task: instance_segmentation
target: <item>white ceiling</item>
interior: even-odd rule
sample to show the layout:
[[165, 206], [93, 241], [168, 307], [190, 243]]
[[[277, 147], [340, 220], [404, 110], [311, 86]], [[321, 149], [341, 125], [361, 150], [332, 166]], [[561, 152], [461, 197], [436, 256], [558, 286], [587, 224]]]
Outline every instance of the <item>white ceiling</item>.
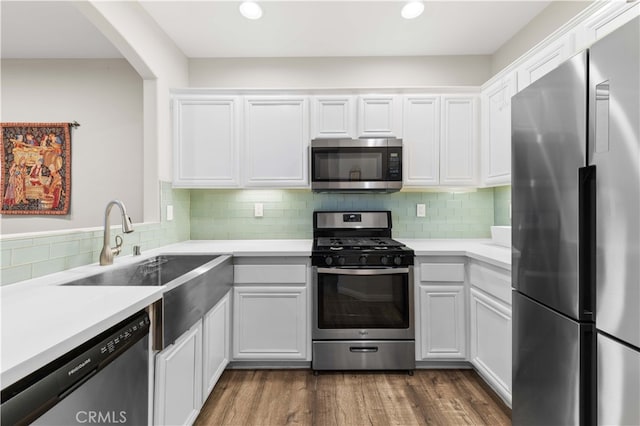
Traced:
[[[281, 57], [447, 55], [481, 55], [492, 54], [549, 4], [548, 0], [481, 1], [439, 1], [427, 0], [424, 14], [413, 21], [400, 18], [401, 1], [261, 1], [264, 12], [263, 18], [256, 21], [247, 20], [238, 13], [238, 1], [195, 1], [141, 0], [141, 5], [187, 56], [193, 58], [222, 57]], [[3, 58], [113, 58], [122, 56], [71, 3], [63, 1], [13, 1], [1, 0], [1, 53]]]

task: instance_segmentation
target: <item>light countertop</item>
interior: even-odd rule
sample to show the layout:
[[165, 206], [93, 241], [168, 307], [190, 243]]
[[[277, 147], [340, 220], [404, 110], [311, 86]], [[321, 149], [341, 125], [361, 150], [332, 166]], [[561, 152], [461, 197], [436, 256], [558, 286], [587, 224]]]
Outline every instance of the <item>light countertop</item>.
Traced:
[[[2, 333], [0, 381], [3, 388], [25, 376], [161, 298], [167, 287], [93, 286], [60, 286], [60, 284], [99, 273], [163, 253], [188, 253], [229, 254], [237, 257], [266, 256], [307, 257], [311, 255], [312, 239], [294, 240], [193, 240], [169, 245], [145, 252], [142, 256], [125, 256], [116, 258], [112, 266], [89, 265], [5, 286], [0, 289], [0, 300], [2, 311]], [[507, 248], [491, 244], [491, 240], [438, 240], [398, 239], [413, 249], [417, 256], [444, 255], [460, 255], [486, 262], [510, 270], [511, 251]]]
[[295, 256], [310, 257], [313, 243], [311, 239], [305, 239], [279, 240], [275, 240], [191, 240], [162, 247], [162, 252], [169, 253], [202, 253], [225, 254], [231, 254], [236, 257], [267, 256], [281, 256], [288, 257]]
[[399, 238], [398, 240], [410, 247], [414, 250], [416, 256], [445, 256], [450, 255], [465, 256], [491, 264], [504, 269], [511, 270], [511, 249], [506, 247], [494, 244], [490, 239], [405, 239]]
[[10, 289], [3, 289], [0, 301], [2, 308], [2, 342], [0, 382], [4, 388], [73, 349], [82, 343], [104, 331], [161, 298], [163, 289], [156, 287], [97, 286], [93, 287], [63, 286], [33, 286], [22, 289], [12, 285]]

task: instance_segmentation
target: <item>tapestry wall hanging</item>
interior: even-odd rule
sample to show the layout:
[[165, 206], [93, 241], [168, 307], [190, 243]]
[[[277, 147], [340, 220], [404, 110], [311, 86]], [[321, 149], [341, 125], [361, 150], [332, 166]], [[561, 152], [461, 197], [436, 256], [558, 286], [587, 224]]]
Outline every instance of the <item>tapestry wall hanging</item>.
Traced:
[[2, 199], [1, 214], [34, 215], [68, 215], [70, 203], [71, 175], [71, 144], [70, 127], [76, 125], [69, 123], [1, 123], [2, 139], [2, 172], [1, 177]]

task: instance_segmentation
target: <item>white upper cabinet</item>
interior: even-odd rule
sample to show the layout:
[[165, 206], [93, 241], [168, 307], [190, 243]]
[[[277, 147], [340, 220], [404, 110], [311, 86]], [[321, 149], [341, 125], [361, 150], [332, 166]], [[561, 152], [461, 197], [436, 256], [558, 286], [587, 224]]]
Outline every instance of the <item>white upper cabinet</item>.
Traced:
[[245, 98], [244, 125], [244, 136], [245, 140], [243, 161], [244, 177], [244, 184], [248, 187], [307, 187], [309, 183], [308, 176], [308, 153], [309, 139], [308, 100], [306, 96], [251, 96]]
[[237, 187], [239, 183], [239, 144], [240, 102], [238, 97], [230, 96], [186, 95], [173, 98], [174, 136], [174, 155], [173, 186], [178, 187]]
[[324, 96], [315, 96], [311, 98], [311, 139], [326, 138], [356, 138], [356, 97], [348, 95], [326, 95]]
[[569, 33], [554, 41], [537, 52], [518, 67], [517, 81], [518, 91], [521, 91], [535, 81], [555, 68], [575, 53], [575, 34]]
[[375, 137], [402, 137], [402, 98], [397, 95], [364, 95], [358, 97], [358, 137], [362, 138]]
[[440, 96], [404, 96], [403, 117], [403, 160], [404, 186], [418, 186], [416, 187], [438, 185], [440, 169]]
[[576, 45], [578, 50], [582, 50], [588, 47], [594, 42], [600, 39], [631, 20], [640, 15], [640, 2], [633, 3], [617, 1], [608, 3], [597, 12], [588, 18], [578, 26], [576, 37]]
[[510, 73], [503, 78], [495, 82], [484, 89], [481, 96], [482, 126], [482, 177], [485, 185], [507, 185], [511, 183], [511, 98], [516, 92], [516, 82], [515, 73]]
[[442, 97], [441, 135], [440, 158], [440, 184], [448, 186], [472, 186], [477, 184], [478, 166], [478, 97], [465, 95], [447, 95]]

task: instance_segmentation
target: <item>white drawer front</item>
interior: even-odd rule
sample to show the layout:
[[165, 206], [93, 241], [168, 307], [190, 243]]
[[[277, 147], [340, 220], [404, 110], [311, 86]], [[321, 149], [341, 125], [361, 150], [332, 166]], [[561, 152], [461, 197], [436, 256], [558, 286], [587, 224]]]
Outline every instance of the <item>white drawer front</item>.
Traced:
[[511, 299], [511, 277], [509, 271], [500, 272], [475, 264], [470, 264], [470, 283], [474, 286], [510, 305], [512, 304]]
[[263, 283], [286, 284], [304, 284], [307, 280], [306, 265], [234, 265], [234, 283], [239, 284]]
[[465, 278], [464, 264], [460, 263], [422, 263], [420, 266], [420, 280], [426, 282], [464, 282]]

